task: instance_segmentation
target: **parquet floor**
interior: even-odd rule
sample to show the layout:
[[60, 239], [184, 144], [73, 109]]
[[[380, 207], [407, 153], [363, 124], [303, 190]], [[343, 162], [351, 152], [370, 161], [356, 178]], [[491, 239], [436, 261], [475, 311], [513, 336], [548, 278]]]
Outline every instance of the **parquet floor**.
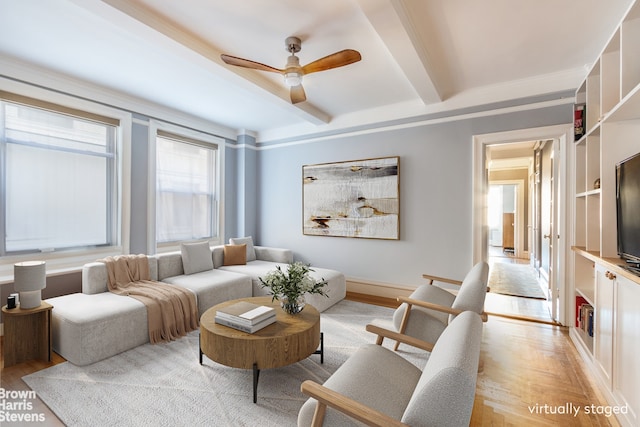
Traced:
[[[567, 328], [490, 316], [489, 321], [485, 324], [481, 354], [482, 369], [479, 373], [471, 426], [619, 426], [614, 417], [586, 414], [584, 410], [606, 405], [569, 337]], [[565, 412], [573, 412], [578, 407], [577, 416]]]
[[[586, 415], [583, 408], [592, 405], [605, 405], [604, 401], [595, 388], [577, 352], [570, 341], [566, 329], [561, 327], [491, 316], [484, 327], [481, 359], [482, 367], [478, 377], [475, 402], [470, 426], [619, 426], [614, 417]], [[0, 387], [9, 390], [29, 390], [21, 378], [30, 373], [64, 361], [61, 357], [54, 353], [54, 359], [52, 363], [30, 362], [0, 370]], [[38, 424], [44, 426], [61, 426], [62, 424], [42, 402], [34, 402], [35, 411], [45, 413], [46, 422]], [[576, 408], [580, 408], [578, 415], [544, 413], [546, 408], [547, 412], [557, 412], [558, 408]]]

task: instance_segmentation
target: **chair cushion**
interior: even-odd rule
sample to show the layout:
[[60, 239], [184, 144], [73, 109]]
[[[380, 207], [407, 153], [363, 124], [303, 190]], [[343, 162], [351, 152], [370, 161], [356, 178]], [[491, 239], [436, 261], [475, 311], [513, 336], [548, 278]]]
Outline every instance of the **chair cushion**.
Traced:
[[251, 235], [247, 237], [237, 238], [230, 238], [229, 241], [230, 244], [235, 245], [246, 244], [246, 261], [248, 262], [257, 260], [252, 237]]
[[[370, 344], [358, 349], [323, 385], [329, 388], [384, 413], [395, 419], [401, 418], [410, 400], [421, 374], [420, 369], [397, 354], [381, 346]], [[339, 426], [362, 425], [328, 407], [323, 425], [332, 426]], [[298, 426], [310, 426], [317, 400], [310, 398], [305, 403], [298, 414]]]
[[402, 422], [412, 426], [457, 426], [468, 425], [473, 407], [482, 334], [482, 322], [479, 315], [473, 312], [467, 311], [457, 316], [448, 326], [437, 341], [410, 400], [402, 417]]
[[[478, 313], [483, 313], [486, 296], [489, 267], [486, 262], [479, 262], [468, 272], [463, 282], [451, 307], [463, 311], [472, 311]], [[451, 315], [449, 321], [451, 321], [455, 316]]]
[[203, 242], [189, 243], [181, 243], [181, 249], [182, 261], [185, 274], [192, 274], [213, 269], [213, 262], [211, 250], [208, 241]]
[[[447, 325], [449, 314], [433, 310], [413, 306], [407, 326], [404, 333], [410, 336], [434, 343]], [[425, 301], [444, 306], [451, 307], [455, 299], [455, 295], [437, 286], [426, 284], [417, 288], [409, 297], [421, 301]], [[393, 321], [396, 331], [400, 329], [401, 321], [407, 307], [407, 303], [402, 303], [395, 311], [393, 317]]]

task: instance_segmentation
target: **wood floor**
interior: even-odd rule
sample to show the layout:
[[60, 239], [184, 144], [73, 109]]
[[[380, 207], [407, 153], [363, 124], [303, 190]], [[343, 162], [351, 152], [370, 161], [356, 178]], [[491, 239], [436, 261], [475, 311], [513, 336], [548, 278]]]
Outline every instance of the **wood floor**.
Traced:
[[[534, 320], [542, 322], [554, 323], [551, 314], [550, 305], [548, 301], [537, 299], [511, 296], [490, 292], [487, 296], [485, 303], [485, 311], [493, 314]], [[496, 263], [525, 264], [529, 264], [529, 260], [516, 258], [512, 255], [507, 254], [502, 251], [503, 248], [489, 247], [489, 261], [490, 266]]]
[[[606, 404], [598, 392], [568, 336], [566, 328], [544, 324], [515, 320], [491, 315], [484, 327], [481, 360], [482, 367], [479, 373], [471, 426], [619, 426], [614, 417], [610, 417], [585, 414], [584, 408]], [[0, 375], [0, 387], [9, 390], [29, 390], [21, 378], [30, 373], [64, 361], [60, 356], [54, 354], [53, 363], [29, 362], [3, 369]], [[63, 425], [43, 403], [34, 401], [34, 412], [45, 413], [46, 422], [37, 424], [44, 426], [58, 426]], [[559, 409], [580, 408], [578, 415], [558, 414]], [[358, 296], [351, 293], [347, 298], [357, 300]], [[388, 306], [389, 301], [377, 301]]]

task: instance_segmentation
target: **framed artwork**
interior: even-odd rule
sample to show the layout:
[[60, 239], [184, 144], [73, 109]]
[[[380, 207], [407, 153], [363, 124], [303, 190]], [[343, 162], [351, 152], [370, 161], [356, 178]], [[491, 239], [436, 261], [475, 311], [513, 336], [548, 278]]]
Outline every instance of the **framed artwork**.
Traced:
[[310, 235], [399, 240], [399, 157], [390, 157], [310, 165], [303, 165], [303, 234]]

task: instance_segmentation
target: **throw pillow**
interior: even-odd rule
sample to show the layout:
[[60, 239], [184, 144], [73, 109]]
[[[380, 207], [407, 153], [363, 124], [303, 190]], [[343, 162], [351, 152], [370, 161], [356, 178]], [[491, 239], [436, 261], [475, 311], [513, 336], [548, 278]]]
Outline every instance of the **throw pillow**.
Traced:
[[230, 238], [230, 244], [235, 245], [246, 244], [246, 260], [247, 262], [256, 260], [256, 255], [252, 238], [252, 235], [247, 237], [237, 238]]
[[241, 244], [239, 245], [224, 245], [224, 254], [223, 265], [227, 266], [230, 265], [246, 265], [246, 244]]
[[213, 269], [213, 265], [212, 252], [208, 242], [204, 241], [205, 242], [189, 243], [181, 243], [181, 251], [183, 266], [185, 274], [192, 274]]

